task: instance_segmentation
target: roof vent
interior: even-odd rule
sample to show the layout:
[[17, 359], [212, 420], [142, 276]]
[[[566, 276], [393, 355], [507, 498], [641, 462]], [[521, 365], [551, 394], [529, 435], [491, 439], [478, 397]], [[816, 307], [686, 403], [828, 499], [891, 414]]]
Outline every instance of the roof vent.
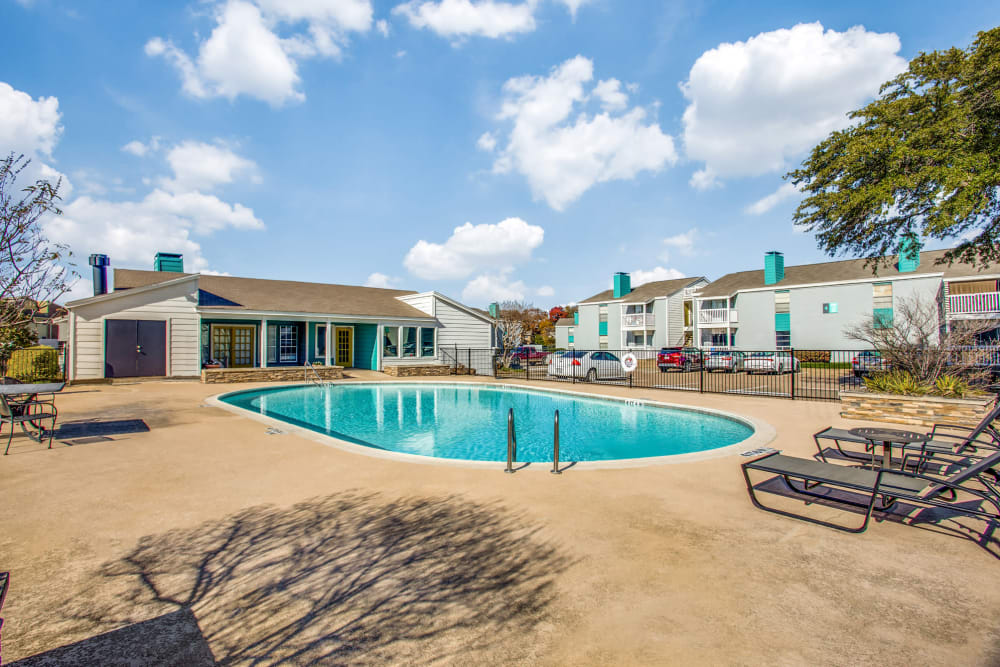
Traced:
[[900, 273], [914, 272], [920, 266], [920, 256], [921, 244], [918, 238], [914, 235], [910, 234], [905, 237], [901, 244], [897, 268]]
[[154, 258], [154, 271], [174, 272], [183, 273], [183, 259], [181, 254], [158, 252]]
[[107, 293], [108, 289], [107, 280], [107, 267], [110, 262], [108, 256], [103, 254], [90, 254], [88, 263], [93, 267], [93, 286], [94, 296], [98, 296]]
[[621, 298], [627, 295], [631, 292], [630, 279], [630, 273], [618, 272], [614, 274], [613, 285], [613, 295], [615, 299]]
[[784, 260], [783, 253], [776, 251], [768, 251], [765, 256], [765, 285], [773, 285], [783, 280], [785, 276], [784, 267]]

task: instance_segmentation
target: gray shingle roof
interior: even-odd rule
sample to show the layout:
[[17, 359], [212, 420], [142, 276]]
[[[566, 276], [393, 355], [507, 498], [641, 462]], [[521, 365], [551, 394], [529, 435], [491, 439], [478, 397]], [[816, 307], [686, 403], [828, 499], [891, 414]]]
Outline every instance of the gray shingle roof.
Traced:
[[765, 285], [763, 269], [730, 273], [709, 284], [700, 290], [699, 297], [704, 298], [728, 297], [739, 291], [766, 287], [780, 289], [797, 286], [842, 281], [870, 279], [876, 280], [904, 276], [943, 273], [946, 279], [975, 276], [985, 273], [1000, 273], [1000, 265], [992, 266], [984, 270], [965, 264], [955, 263], [951, 265], [936, 263], [948, 250], [921, 251], [920, 265], [915, 271], [904, 273], [898, 271], [894, 260], [890, 266], [880, 266], [874, 276], [871, 266], [866, 265], [863, 258], [793, 266], [785, 266], [785, 278], [774, 285]]
[[638, 286], [622, 299], [615, 299], [613, 295], [613, 289], [608, 289], [581, 301], [578, 303], [600, 303], [619, 300], [634, 301], [647, 301], [657, 297], [668, 296], [705, 278], [698, 276], [661, 281], [649, 282]]
[[[400, 301], [397, 297], [416, 293], [412, 291], [355, 286], [208, 275], [198, 276], [198, 286], [202, 293], [202, 303], [228, 305], [202, 305], [221, 312], [255, 311], [336, 314], [391, 317], [430, 318], [428, 314]], [[114, 269], [114, 290], [142, 287], [192, 274], [122, 269]]]
[[574, 326], [574, 318], [561, 318], [555, 322], [555, 326]]

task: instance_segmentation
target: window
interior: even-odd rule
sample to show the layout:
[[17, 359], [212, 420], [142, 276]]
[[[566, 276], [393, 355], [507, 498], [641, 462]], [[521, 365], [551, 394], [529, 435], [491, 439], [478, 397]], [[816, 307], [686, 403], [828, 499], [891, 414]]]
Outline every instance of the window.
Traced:
[[400, 348], [402, 353], [401, 357], [413, 357], [417, 356], [417, 327], [402, 327], [402, 335]]
[[327, 331], [325, 325], [317, 325], [315, 333], [316, 337], [315, 346], [315, 356], [325, 358], [326, 352], [326, 343]]
[[827, 303], [822, 303], [822, 310], [823, 314], [836, 314], [838, 311], [838, 304], [835, 302], [831, 302]]
[[599, 338], [599, 348], [602, 350], [608, 349], [608, 336], [602, 334]]
[[599, 322], [608, 322], [608, 305], [599, 305]]
[[297, 325], [278, 325], [278, 359], [279, 363], [295, 363], [298, 359], [298, 344], [297, 337], [298, 329]]
[[421, 328], [420, 333], [420, 357], [431, 357], [435, 356], [435, 348], [434, 344], [435, 336], [435, 328]]
[[646, 338], [646, 343], [649, 347], [653, 345], [653, 339], [654, 335], [652, 334], [648, 334]]
[[267, 363], [271, 364], [277, 362], [277, 325], [267, 325]]
[[399, 328], [386, 326], [384, 329], [383, 352], [384, 357], [398, 357]]
[[775, 301], [775, 314], [786, 314], [790, 313], [790, 295], [789, 291], [786, 290], [782, 291], [776, 291], [774, 295]]
[[873, 322], [876, 328], [887, 328], [892, 325], [893, 317], [893, 294], [891, 282], [873, 283]]
[[776, 347], [779, 349], [783, 349], [791, 347], [790, 335], [790, 331], [776, 331]]

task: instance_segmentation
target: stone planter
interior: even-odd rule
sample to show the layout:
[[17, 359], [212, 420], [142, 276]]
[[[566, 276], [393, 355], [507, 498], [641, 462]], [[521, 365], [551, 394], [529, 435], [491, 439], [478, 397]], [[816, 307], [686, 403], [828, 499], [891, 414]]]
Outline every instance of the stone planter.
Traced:
[[912, 396], [867, 392], [840, 392], [841, 416], [848, 419], [905, 424], [930, 428], [936, 423], [944, 423], [971, 426], [976, 426], [992, 407], [997, 397], [990, 395], [961, 399], [930, 396]]
[[449, 365], [441, 364], [385, 364], [383, 368], [384, 373], [391, 376], [396, 377], [437, 376], [460, 375], [471, 375], [475, 374], [475, 369], [469, 369], [461, 365], [456, 369]]
[[317, 376], [322, 380], [335, 380], [343, 378], [343, 367], [335, 366], [315, 366], [310, 369], [298, 366], [296, 367], [234, 368], [203, 369], [201, 376], [202, 383], [211, 384], [220, 384], [254, 382], [309, 382]]

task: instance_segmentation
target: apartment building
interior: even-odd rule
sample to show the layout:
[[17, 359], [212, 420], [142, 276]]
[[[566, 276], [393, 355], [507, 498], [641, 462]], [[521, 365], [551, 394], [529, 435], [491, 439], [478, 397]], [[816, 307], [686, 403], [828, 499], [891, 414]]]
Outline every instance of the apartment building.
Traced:
[[[845, 330], [873, 316], [890, 323], [900, 300], [915, 296], [938, 303], [943, 328], [960, 319], [988, 319], [1000, 324], [1000, 265], [981, 268], [962, 263], [939, 264], [946, 250], [923, 251], [915, 244], [874, 274], [864, 260], [848, 260], [786, 267], [783, 253], [776, 251], [765, 253], [763, 269], [728, 274], [701, 289], [697, 297], [698, 344], [702, 347], [732, 346], [748, 350], [769, 350], [793, 347], [800, 349], [860, 349], [866, 346], [845, 336]], [[997, 331], [996, 327], [984, 337], [984, 342], [996, 341]]]
[[703, 277], [692, 277], [645, 283], [632, 289], [630, 274], [621, 272], [613, 275], [613, 287], [580, 301], [573, 319], [563, 318], [556, 323], [556, 346], [563, 348], [629, 350], [650, 350], [669, 345], [682, 345], [696, 340], [695, 305], [695, 293], [709, 282]]

